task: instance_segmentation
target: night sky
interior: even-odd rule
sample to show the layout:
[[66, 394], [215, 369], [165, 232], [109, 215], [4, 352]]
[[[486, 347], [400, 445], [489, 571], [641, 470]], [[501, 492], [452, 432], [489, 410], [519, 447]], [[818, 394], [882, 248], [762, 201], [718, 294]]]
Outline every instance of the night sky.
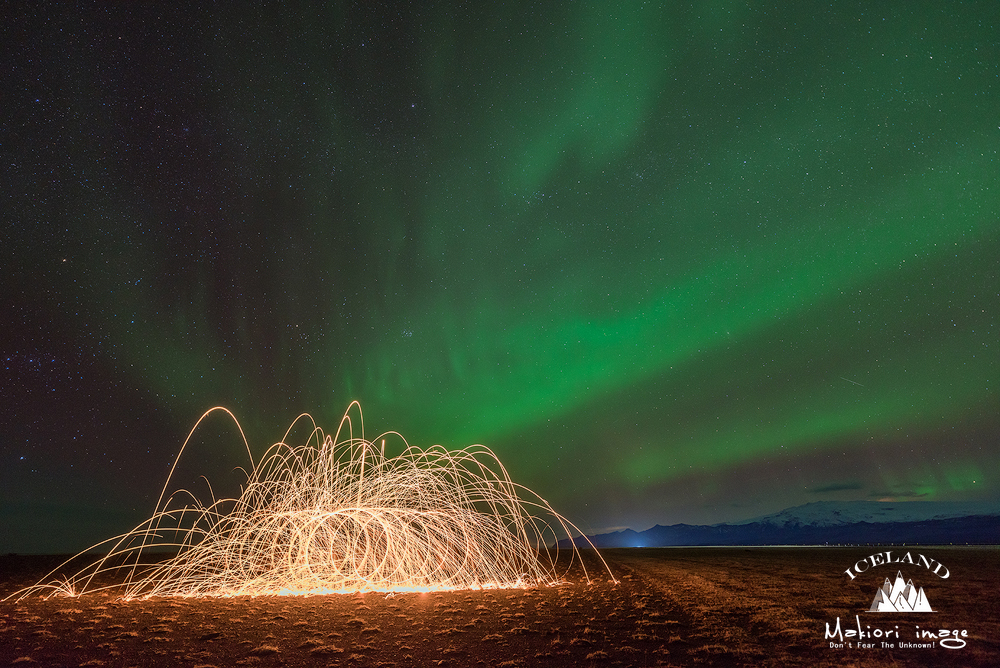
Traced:
[[[130, 528], [149, 515], [182, 440], [203, 411], [219, 404], [234, 410], [258, 455], [303, 411], [331, 431], [354, 398], [363, 405], [367, 437], [397, 429], [414, 445], [489, 445], [514, 476], [590, 534], [613, 527], [733, 521], [819, 500], [999, 500], [1000, 496], [1000, 279], [1000, 3], [904, 2], [765, 3], [759, 2], [608, 3], [358, 3], [304, 11], [203, 3], [9, 5], [0, 27], [0, 152], [3, 196], [0, 391], [0, 552], [71, 552]], [[219, 416], [193, 441], [189, 468], [214, 476], [248, 462], [238, 431]]]

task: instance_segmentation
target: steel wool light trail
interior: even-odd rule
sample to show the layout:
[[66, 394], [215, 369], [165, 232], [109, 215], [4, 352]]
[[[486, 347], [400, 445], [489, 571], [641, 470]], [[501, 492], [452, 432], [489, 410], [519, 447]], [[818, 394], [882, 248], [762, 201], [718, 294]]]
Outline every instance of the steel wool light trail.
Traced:
[[[206, 412], [195, 425], [178, 454], [152, 516], [129, 533], [105, 541], [89, 549], [109, 552], [71, 577], [51, 581], [58, 569], [35, 585], [11, 595], [17, 598], [33, 595], [78, 595], [94, 591], [116, 592], [126, 599], [157, 596], [203, 596], [280, 595], [525, 587], [558, 582], [565, 573], [557, 573], [557, 539], [579, 531], [533, 492], [513, 482], [494, 452], [479, 444], [452, 452], [438, 445], [425, 449], [409, 446], [398, 432], [385, 433], [373, 442], [365, 440], [359, 403], [352, 402], [333, 437], [324, 434], [308, 414], [301, 415], [255, 465], [247, 443], [251, 466], [241, 497], [203, 503], [185, 489], [166, 496], [181, 456], [201, 422], [215, 411], [231, 412], [219, 406]], [[286, 443], [295, 425], [304, 420], [313, 426], [309, 437], [298, 447]], [[394, 458], [385, 456], [385, 437], [399, 437], [406, 449]], [[158, 563], [149, 563], [151, 553], [176, 550], [176, 555]], [[362, 436], [353, 436], [352, 408], [356, 410]], [[582, 561], [575, 547], [568, 565]]]

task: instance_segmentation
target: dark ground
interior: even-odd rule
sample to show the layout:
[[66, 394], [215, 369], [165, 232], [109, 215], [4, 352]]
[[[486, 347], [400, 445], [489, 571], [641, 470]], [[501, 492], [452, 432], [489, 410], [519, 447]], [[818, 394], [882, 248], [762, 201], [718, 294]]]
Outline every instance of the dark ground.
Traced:
[[[855, 548], [686, 548], [614, 550], [602, 551], [620, 582], [614, 584], [604, 572], [588, 585], [579, 572], [568, 573], [569, 584], [540, 589], [386, 595], [379, 594], [217, 599], [159, 599], [125, 602], [100, 594], [71, 598], [9, 600], [0, 603], [0, 666], [501, 666], [803, 665], [818, 666], [994, 666], [1000, 661], [1000, 548], [859, 547]], [[824, 631], [840, 617], [843, 630], [854, 626], [857, 614], [863, 627], [899, 630], [901, 640], [910, 640], [915, 628], [968, 630], [965, 648], [899, 649], [831, 648]], [[878, 585], [898, 571], [924, 589], [935, 613], [866, 613]], [[949, 567], [950, 577], [942, 580], [922, 566], [898, 565], [874, 567], [851, 582], [843, 572], [860, 559], [886, 548], [899, 555], [924, 553]], [[58, 562], [46, 557], [0, 557], [0, 597], [33, 583]]]

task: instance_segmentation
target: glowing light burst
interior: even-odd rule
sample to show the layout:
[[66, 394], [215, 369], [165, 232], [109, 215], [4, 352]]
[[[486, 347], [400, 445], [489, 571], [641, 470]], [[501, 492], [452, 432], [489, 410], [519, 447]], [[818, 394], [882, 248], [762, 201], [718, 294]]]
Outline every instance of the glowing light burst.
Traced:
[[[19, 598], [35, 594], [72, 596], [95, 591], [118, 591], [122, 597], [280, 595], [524, 587], [557, 583], [558, 539], [580, 532], [539, 496], [512, 481], [495, 453], [480, 444], [452, 452], [438, 445], [425, 450], [408, 445], [401, 435], [391, 431], [370, 442], [353, 435], [352, 408], [361, 419], [360, 404], [352, 402], [333, 437], [325, 435], [308, 414], [301, 415], [255, 465], [247, 443], [252, 466], [240, 497], [203, 503], [186, 489], [166, 495], [181, 456], [201, 422], [214, 411], [231, 412], [219, 406], [206, 412], [195, 425], [178, 454], [152, 516], [130, 532], [95, 545], [89, 551], [110, 547], [110, 552], [70, 578], [48, 582], [68, 561], [40, 582], [11, 596]], [[299, 447], [286, 444], [291, 432], [302, 419], [313, 425], [309, 437]], [[396, 457], [386, 457], [384, 444], [389, 437], [400, 439], [406, 448]], [[175, 549], [177, 554], [159, 563], [148, 563], [151, 552]], [[567, 568], [578, 562], [588, 580], [589, 576], [575, 547]]]

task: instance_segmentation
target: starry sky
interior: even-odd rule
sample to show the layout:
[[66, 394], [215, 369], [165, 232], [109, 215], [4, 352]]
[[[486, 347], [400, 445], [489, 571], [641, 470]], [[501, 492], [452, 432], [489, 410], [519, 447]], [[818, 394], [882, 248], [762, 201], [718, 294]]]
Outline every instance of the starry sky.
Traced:
[[[352, 399], [362, 402], [367, 437], [397, 429], [414, 445], [489, 445], [510, 471], [588, 533], [624, 526], [735, 521], [815, 500], [1000, 500], [1000, 401], [997, 397], [1000, 216], [1000, 6], [993, 2], [751, 2], [623, 3], [334, 3], [306, 10], [209, 3], [20, 6], [0, 26], [0, 151], [3, 200], [0, 361], [0, 551], [71, 552], [130, 528], [149, 515], [186, 433], [206, 409], [222, 404], [234, 411], [258, 455], [303, 411], [332, 431]], [[196, 435], [185, 466], [215, 479], [248, 462], [232, 422], [214, 415]]]

